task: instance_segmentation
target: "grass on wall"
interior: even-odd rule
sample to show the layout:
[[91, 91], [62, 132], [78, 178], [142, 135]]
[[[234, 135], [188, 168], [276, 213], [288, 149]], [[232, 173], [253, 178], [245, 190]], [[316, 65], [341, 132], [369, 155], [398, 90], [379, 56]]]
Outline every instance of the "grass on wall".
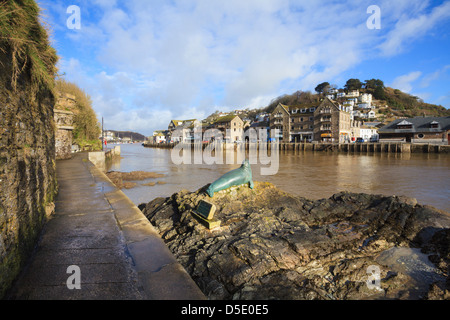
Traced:
[[[17, 87], [19, 76], [25, 72], [29, 72], [33, 88], [36, 92], [42, 89], [46, 89], [53, 90], [57, 70], [56, 65], [58, 58], [55, 49], [51, 47], [49, 40], [49, 30], [41, 22], [39, 16], [40, 10], [37, 4], [34, 0], [0, 0], [0, 50], [4, 53], [11, 52], [11, 68], [7, 68], [11, 73], [11, 87], [15, 91]], [[0, 65], [1, 69], [7, 66]]]

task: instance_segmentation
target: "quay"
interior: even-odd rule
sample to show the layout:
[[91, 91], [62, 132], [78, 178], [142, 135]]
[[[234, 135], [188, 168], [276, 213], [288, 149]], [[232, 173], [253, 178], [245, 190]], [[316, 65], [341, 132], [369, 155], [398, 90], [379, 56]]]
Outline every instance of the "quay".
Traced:
[[[388, 142], [366, 143], [313, 143], [293, 142], [287, 143], [279, 142], [279, 151], [302, 151], [333, 152], [356, 153], [450, 153], [450, 145], [424, 144], [415, 144], [400, 142]], [[144, 147], [151, 148], [173, 149], [178, 143], [147, 143], [149, 142], [143, 144]], [[230, 144], [222, 143], [222, 148], [227, 149], [227, 145], [237, 150], [237, 144]], [[271, 150], [270, 143], [266, 143], [265, 150]], [[253, 144], [245, 143], [246, 151]], [[261, 145], [255, 142], [254, 146], [258, 149]], [[188, 143], [187, 145], [191, 144], [192, 148], [194, 148], [194, 143]], [[203, 150], [208, 144], [202, 144]]]
[[341, 144], [335, 143], [336, 144], [328, 143], [280, 143], [280, 151], [318, 151], [333, 152], [356, 153], [450, 153], [450, 145], [420, 144], [416, 144], [397, 142], [379, 142], [377, 143], [345, 143]]
[[[14, 284], [5, 297], [9, 300], [202, 300], [206, 298], [189, 275], [176, 260], [156, 231], [140, 210], [107, 177], [103, 172], [89, 161], [86, 153], [74, 154], [71, 160], [60, 160], [56, 162], [59, 191], [55, 203], [55, 213], [46, 224], [32, 256]], [[74, 267], [79, 269], [79, 289], [72, 286], [75, 274]]]

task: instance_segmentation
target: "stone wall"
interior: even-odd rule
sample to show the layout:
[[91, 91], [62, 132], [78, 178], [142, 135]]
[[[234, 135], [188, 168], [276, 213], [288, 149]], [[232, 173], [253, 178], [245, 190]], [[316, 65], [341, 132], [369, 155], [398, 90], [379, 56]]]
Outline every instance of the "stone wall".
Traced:
[[60, 110], [54, 109], [54, 116], [56, 127], [55, 146], [56, 158], [57, 160], [64, 159], [70, 159], [71, 157], [72, 142], [73, 120], [73, 112]]
[[42, 85], [32, 85], [33, 80], [30, 70], [24, 69], [17, 79], [17, 86], [14, 90], [11, 85], [11, 78], [14, 73], [11, 50], [7, 45], [0, 43], [4, 51], [0, 50], [0, 63], [2, 70], [0, 74], [0, 300], [4, 295], [20, 272], [26, 261], [36, 244], [42, 228], [48, 216], [52, 214], [54, 206], [53, 201], [57, 189], [55, 170], [55, 146], [54, 97], [50, 90]]

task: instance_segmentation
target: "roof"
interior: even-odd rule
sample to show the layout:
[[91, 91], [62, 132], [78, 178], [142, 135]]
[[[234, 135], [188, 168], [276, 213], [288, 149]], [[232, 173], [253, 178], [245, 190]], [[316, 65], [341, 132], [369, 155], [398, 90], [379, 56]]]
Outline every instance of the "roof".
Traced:
[[[320, 108], [325, 106], [329, 106], [331, 103], [331, 107], [332, 106], [337, 109], [337, 110], [342, 111], [337, 103], [331, 99], [330, 99], [327, 97], [324, 98], [324, 99], [317, 108]], [[329, 102], [328, 103], [328, 104], [325, 103]]]
[[316, 108], [320, 105], [317, 103], [308, 103], [310, 104], [305, 104], [290, 106], [286, 107], [290, 110], [289, 111], [295, 110], [308, 109], [312, 108]]
[[179, 127], [183, 127], [184, 128], [188, 126], [192, 125], [193, 122], [197, 120], [195, 119], [191, 119], [187, 120], [171, 120], [171, 122], [169, 124], [169, 129], [172, 122], [177, 128]]
[[[192, 122], [196, 120], [197, 119], [191, 119], [187, 120], [172, 120], [170, 121], [177, 125], [185, 124], [183, 123], [187, 122]], [[181, 124], [180, 123], [181, 121]]]
[[240, 117], [237, 115], [228, 115], [226, 116], [220, 117], [213, 122], [216, 123], [224, 123], [229, 122], [236, 118], [237, 116], [240, 120]]
[[281, 107], [283, 111], [284, 110], [288, 115], [289, 113], [289, 107], [280, 103], [278, 103], [277, 107], [273, 110], [271, 114], [274, 114], [278, 107]]
[[271, 124], [267, 121], [259, 121], [261, 122], [256, 122], [252, 123], [250, 127], [252, 128], [265, 127], [269, 127], [270, 125]]
[[[414, 132], [440, 132], [450, 130], [450, 116], [446, 117], [419, 117], [404, 119], [398, 119], [379, 129], [379, 132], [383, 133], [387, 133], [404, 132], [407, 130]], [[412, 125], [412, 129], [399, 129], [397, 125]], [[431, 123], [436, 124], [436, 121], [439, 125], [438, 128], [431, 128]]]

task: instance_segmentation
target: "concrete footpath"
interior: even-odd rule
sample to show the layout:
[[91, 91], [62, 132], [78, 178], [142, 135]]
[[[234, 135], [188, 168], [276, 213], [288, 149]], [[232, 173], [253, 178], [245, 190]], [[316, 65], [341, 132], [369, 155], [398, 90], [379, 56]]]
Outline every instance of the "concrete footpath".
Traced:
[[201, 300], [206, 299], [189, 275], [175, 259], [153, 227], [138, 208], [98, 169], [87, 158], [87, 154], [75, 154], [71, 160], [57, 161], [57, 175], [59, 191], [55, 204], [55, 213], [45, 226], [40, 240], [32, 257], [5, 299], [18, 300], [139, 300], [143, 299], [158, 300]]

